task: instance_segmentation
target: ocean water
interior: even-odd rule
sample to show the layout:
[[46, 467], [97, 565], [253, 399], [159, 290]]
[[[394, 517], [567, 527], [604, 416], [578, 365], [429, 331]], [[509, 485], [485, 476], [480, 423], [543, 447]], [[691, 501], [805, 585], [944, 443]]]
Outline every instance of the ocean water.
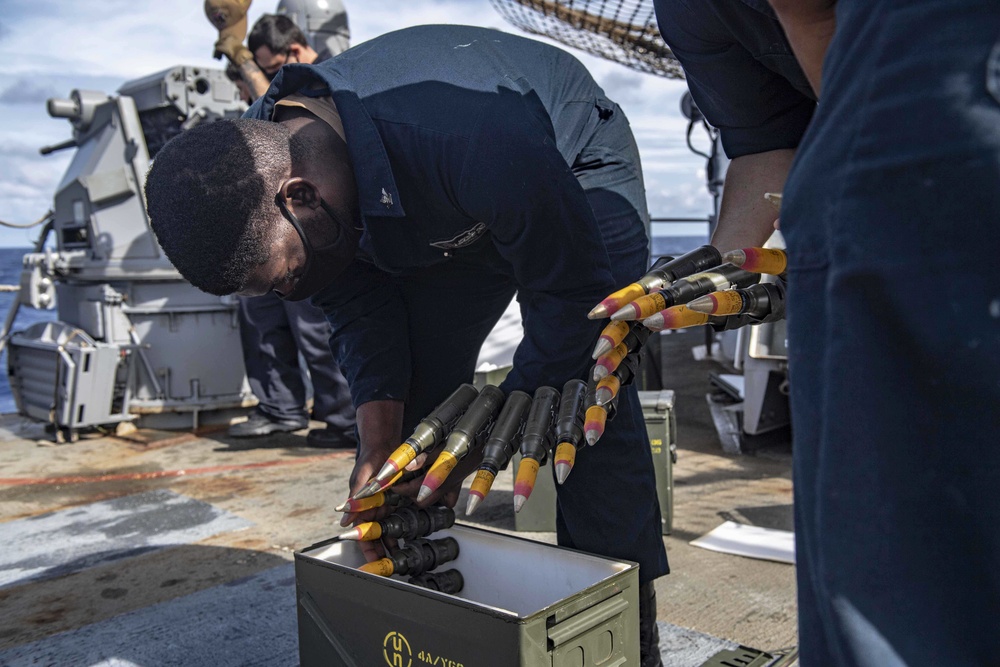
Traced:
[[[0, 285], [15, 285], [19, 284], [23, 255], [32, 251], [31, 248], [0, 248]], [[51, 321], [56, 319], [56, 310], [36, 310], [22, 305], [12, 326], [11, 331], [23, 330], [34, 323], [42, 321]], [[7, 356], [6, 348], [0, 358], [0, 366], [3, 370], [0, 374], [0, 414], [11, 413], [16, 410], [7, 375]], [[16, 293], [0, 291], [0, 322], [5, 321], [15, 300]]]

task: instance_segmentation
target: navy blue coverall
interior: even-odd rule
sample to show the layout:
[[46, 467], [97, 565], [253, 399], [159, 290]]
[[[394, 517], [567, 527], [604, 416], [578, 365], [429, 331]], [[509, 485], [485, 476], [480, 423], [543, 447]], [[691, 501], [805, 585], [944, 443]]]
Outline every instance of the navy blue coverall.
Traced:
[[912, 0], [905, 2], [841, 0], [837, 6], [837, 30], [824, 62], [822, 99], [787, 181], [781, 225], [789, 248], [788, 324], [793, 408], [796, 420], [795, 492], [803, 649], [812, 658], [803, 665], [996, 665], [1000, 620], [1000, 282], [995, 268], [1000, 252], [1000, 6], [996, 0]]
[[836, 33], [823, 63], [822, 99], [805, 133], [792, 93], [806, 82], [800, 71], [786, 71], [788, 43], [764, 0], [657, 0], [657, 14], [664, 37], [683, 63], [695, 99], [711, 123], [757, 116], [759, 128], [739, 126], [729, 145], [744, 154], [756, 145], [800, 147], [784, 190], [781, 225], [789, 253], [788, 322], [794, 462], [798, 615], [802, 666], [817, 667], [997, 664], [996, 642], [1000, 632], [1000, 378], [1000, 289], [995, 268], [1000, 246], [1000, 5], [996, 0], [838, 0]]
[[[333, 328], [333, 347], [349, 382], [355, 405], [385, 399], [405, 401], [404, 432], [408, 432], [460, 383], [471, 381], [480, 346], [516, 292], [526, 330], [502, 389], [532, 391], [545, 384], [559, 388], [570, 378], [584, 378], [593, 362], [589, 355], [604, 324], [587, 320], [587, 312], [606, 295], [642, 275], [648, 258], [647, 215], [639, 156], [626, 118], [574, 57], [548, 45], [488, 29], [460, 26], [421, 26], [386, 34], [357, 46], [317, 66], [293, 65], [282, 68], [268, 93], [248, 110], [248, 117], [271, 119], [275, 100], [296, 91], [315, 96], [331, 96], [341, 116], [357, 182], [362, 227], [359, 258], [313, 301], [325, 310]], [[572, 474], [558, 490], [557, 531], [560, 545], [639, 562], [642, 583], [668, 572], [649, 444], [635, 386], [622, 394], [617, 414], [597, 446], [580, 451]]]
[[767, 0], [655, 0], [654, 5], [660, 32], [683, 67], [692, 98], [712, 126], [718, 128], [725, 153], [730, 159], [773, 150], [797, 148], [816, 108], [815, 96], [790, 47], [782, 29]]

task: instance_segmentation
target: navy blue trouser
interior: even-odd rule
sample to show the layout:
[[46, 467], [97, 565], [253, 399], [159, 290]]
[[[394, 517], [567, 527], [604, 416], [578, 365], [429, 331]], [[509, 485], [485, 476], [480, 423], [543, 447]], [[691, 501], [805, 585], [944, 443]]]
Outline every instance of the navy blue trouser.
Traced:
[[258, 409], [272, 418], [292, 420], [308, 417], [306, 409], [307, 385], [299, 360], [299, 352], [305, 358], [313, 391], [313, 419], [324, 421], [333, 430], [354, 432], [355, 414], [347, 383], [330, 350], [330, 326], [321, 310], [307, 301], [284, 301], [271, 292], [260, 297], [240, 298], [241, 339], [246, 369], [251, 390], [259, 401]]
[[[591, 553], [640, 562], [640, 581], [648, 582], [668, 572], [649, 441], [635, 385], [623, 389], [616, 416], [596, 446], [582, 449], [565, 484], [558, 486], [557, 528], [559, 544]], [[412, 366], [411, 390], [405, 406], [404, 433], [409, 431], [458, 385], [472, 380], [481, 345], [517, 291], [509, 264], [499, 256], [488, 236], [456, 253], [452, 261], [415, 272], [398, 281], [408, 312]], [[624, 114], [618, 109], [610, 120], [604, 121], [572, 166], [588, 197], [599, 222], [618, 283], [625, 285], [635, 280], [647, 268], [648, 244], [644, 223], [648, 218], [638, 153]], [[585, 317], [596, 302], [585, 302], [572, 320], [541, 334], [563, 349], [579, 350], [573, 364], [559, 370], [543, 381], [559, 390], [569, 378], [584, 378], [593, 363], [590, 354], [605, 322], [592, 322]], [[542, 322], [532, 320], [523, 309], [525, 328], [542, 326]], [[522, 303], [531, 295], [517, 294]]]
[[912, 0], [908, 2], [839, 1], [837, 33], [826, 57], [821, 102], [787, 182], [781, 219], [789, 253], [788, 321], [794, 436], [794, 467], [800, 638], [803, 667], [926, 665], [996, 665], [1000, 623], [1000, 282], [1000, 4], [993, 0]]

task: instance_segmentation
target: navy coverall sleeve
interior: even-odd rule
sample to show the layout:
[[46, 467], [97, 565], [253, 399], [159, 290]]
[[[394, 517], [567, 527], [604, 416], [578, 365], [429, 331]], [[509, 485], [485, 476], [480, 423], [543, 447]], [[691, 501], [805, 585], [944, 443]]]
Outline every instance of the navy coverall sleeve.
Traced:
[[408, 327], [401, 298], [389, 275], [367, 262], [356, 259], [340, 277], [312, 298], [313, 303], [324, 311], [332, 327], [331, 348], [349, 384], [355, 407], [373, 400], [404, 400], [409, 389], [411, 364]]
[[585, 373], [590, 352], [580, 348], [594, 342], [589, 334], [580, 338], [588, 323], [586, 312], [615, 288], [602, 236], [582, 187], [556, 147], [550, 126], [517, 94], [503, 94], [485, 110], [479, 127], [469, 144], [458, 195], [463, 210], [487, 225], [499, 253], [510, 263], [517, 286], [525, 335], [514, 356], [513, 368], [502, 386], [506, 390], [534, 391], [540, 384], [560, 387], [568, 378]]
[[726, 155], [730, 158], [780, 149], [796, 148], [812, 116], [815, 106], [808, 84], [776, 19], [735, 0], [721, 3], [702, 0], [655, 0], [657, 20], [662, 36], [682, 65], [692, 97], [710, 124], [719, 129]]

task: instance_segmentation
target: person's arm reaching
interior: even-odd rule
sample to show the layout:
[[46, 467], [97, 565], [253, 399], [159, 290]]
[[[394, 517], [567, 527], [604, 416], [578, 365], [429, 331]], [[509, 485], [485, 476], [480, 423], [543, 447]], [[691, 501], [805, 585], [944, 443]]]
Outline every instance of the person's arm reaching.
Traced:
[[[350, 481], [350, 493], [357, 491], [381, 466], [402, 441], [404, 400], [409, 390], [411, 364], [408, 339], [409, 331], [398, 291], [387, 274], [368, 262], [356, 260], [330, 286], [312, 297], [313, 304], [323, 310], [332, 328], [331, 348], [348, 382], [354, 404], [357, 408], [357, 424], [360, 441], [357, 460]], [[348, 520], [373, 518], [377, 512], [347, 515]], [[414, 496], [419, 485], [411, 490]]]
[[788, 38], [790, 45], [818, 98], [821, 92], [822, 66], [827, 49], [835, 31], [836, 21], [835, 10], [836, 0], [769, 0]]
[[766, 201], [763, 194], [769, 192], [781, 193], [795, 154], [795, 149], [779, 149], [765, 152], [740, 156], [732, 160], [728, 168], [720, 211], [718, 226], [711, 240], [713, 245], [723, 252], [740, 248], [761, 246], [774, 232], [773, 224], [777, 216], [774, 206]]
[[400, 400], [372, 400], [357, 406], [357, 428], [362, 445], [358, 453], [358, 457], [350, 479], [350, 494], [354, 495], [382, 466], [386, 460], [400, 445], [404, 411], [404, 403]]
[[[725, 154], [732, 159], [727, 172], [718, 228], [711, 242], [722, 251], [761, 245], [771, 234], [776, 216], [773, 207], [763, 199], [766, 192], [781, 192], [797, 147], [816, 108], [808, 79], [797, 65], [781, 27], [775, 18], [744, 3], [734, 2], [726, 13], [720, 13], [709, 3], [666, 1], [655, 2], [658, 21], [663, 37], [683, 66], [692, 98], [708, 122], [720, 131]], [[767, 45], [767, 58], [758, 53], [763, 44]]]

